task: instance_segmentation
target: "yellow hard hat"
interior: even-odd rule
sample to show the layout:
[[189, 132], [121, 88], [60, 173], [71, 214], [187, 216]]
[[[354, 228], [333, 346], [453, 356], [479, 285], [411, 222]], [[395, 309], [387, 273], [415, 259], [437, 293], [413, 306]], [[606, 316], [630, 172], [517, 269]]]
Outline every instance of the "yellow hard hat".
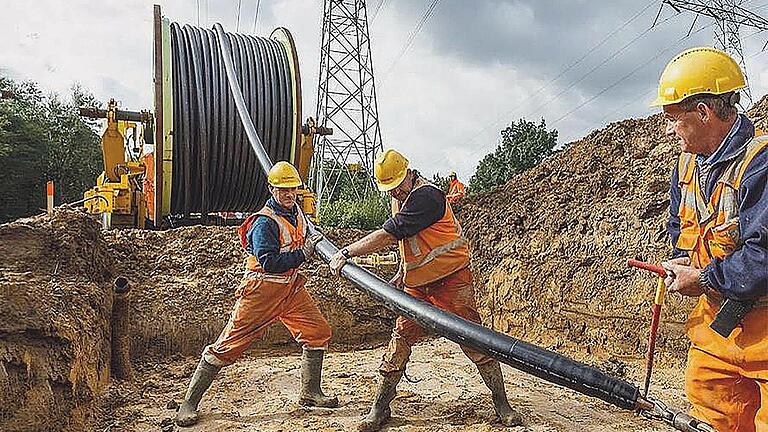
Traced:
[[689, 49], [681, 53], [668, 63], [660, 78], [657, 98], [649, 106], [662, 106], [679, 103], [689, 96], [705, 93], [718, 95], [738, 90], [746, 87], [745, 78], [741, 69], [734, 59], [724, 52], [710, 47], [700, 47]]
[[457, 175], [455, 171], [451, 171], [448, 173], [448, 177], [456, 177]]
[[378, 189], [383, 192], [389, 191], [399, 186], [405, 178], [407, 174], [407, 170], [409, 162], [404, 156], [395, 150], [391, 149], [387, 149], [377, 157], [374, 166], [374, 171], [377, 183]]
[[291, 164], [285, 161], [279, 161], [271, 168], [268, 174], [268, 182], [271, 186], [281, 188], [290, 188], [302, 186], [302, 181], [296, 168]]

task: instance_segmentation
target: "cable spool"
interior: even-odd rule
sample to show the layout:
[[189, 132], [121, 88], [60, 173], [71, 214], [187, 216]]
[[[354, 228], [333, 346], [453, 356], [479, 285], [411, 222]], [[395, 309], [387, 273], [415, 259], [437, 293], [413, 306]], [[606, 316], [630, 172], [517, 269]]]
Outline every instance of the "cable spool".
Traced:
[[[156, 84], [156, 116], [161, 117], [164, 110], [169, 110], [173, 116], [165, 115], [164, 132], [164, 159], [156, 162], [163, 174], [156, 180], [165, 182], [162, 198], [155, 200], [163, 208], [158, 216], [181, 215], [187, 218], [199, 214], [204, 217], [211, 212], [246, 212], [259, 210], [270, 193], [258, 161], [248, 141], [228, 86], [217, 34], [214, 30], [180, 24], [163, 19], [161, 23], [161, 55], [157, 56], [158, 46], [156, 39], [156, 60], [169, 70], [162, 71], [161, 89]], [[278, 28], [268, 38], [234, 33], [225, 33], [233, 52], [234, 65], [248, 110], [267, 153], [273, 161], [293, 161], [296, 147], [300, 137], [300, 81], [295, 46], [288, 29]], [[158, 111], [158, 90], [162, 97], [162, 109]]]

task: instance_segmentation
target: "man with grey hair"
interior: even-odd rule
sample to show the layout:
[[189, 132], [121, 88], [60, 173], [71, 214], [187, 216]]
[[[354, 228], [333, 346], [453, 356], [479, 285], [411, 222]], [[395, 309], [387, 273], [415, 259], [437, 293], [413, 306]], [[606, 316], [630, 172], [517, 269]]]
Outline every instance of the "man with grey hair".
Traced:
[[682, 152], [672, 174], [668, 228], [673, 246], [672, 259], [663, 264], [668, 273], [665, 283], [671, 292], [699, 299], [686, 324], [686, 331], [691, 343], [688, 355], [685, 379], [686, 394], [693, 406], [691, 414], [709, 423], [719, 431], [768, 432], [768, 136], [755, 137], [755, 128], [747, 117], [738, 113], [739, 90], [747, 86], [739, 65], [723, 51], [704, 47], [683, 51], [668, 64], [660, 79], [658, 97], [651, 105], [663, 107], [667, 135], [678, 137]]

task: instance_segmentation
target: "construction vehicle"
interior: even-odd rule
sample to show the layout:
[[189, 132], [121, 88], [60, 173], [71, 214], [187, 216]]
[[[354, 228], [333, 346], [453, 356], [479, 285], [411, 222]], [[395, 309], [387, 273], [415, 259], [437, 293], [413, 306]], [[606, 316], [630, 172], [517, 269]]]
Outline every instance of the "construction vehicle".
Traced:
[[303, 185], [299, 190], [297, 199], [303, 211], [313, 222], [317, 222], [316, 195], [308, 189], [308, 180], [310, 165], [314, 152], [314, 139], [315, 135], [322, 136], [333, 134], [333, 129], [321, 126], [317, 126], [313, 118], [309, 117], [305, 124], [302, 126], [300, 150], [298, 153], [298, 157], [294, 164], [299, 172]]
[[[101, 142], [104, 170], [97, 178], [95, 186], [84, 193], [83, 203], [87, 212], [101, 216], [102, 225], [105, 229], [125, 227], [143, 229], [147, 227], [147, 219], [151, 219], [154, 192], [153, 183], [148, 177], [152, 178], [154, 153], [147, 151], [147, 144], [154, 144], [154, 115], [149, 111], [130, 111], [120, 110], [116, 101], [111, 98], [106, 110], [84, 107], [79, 110], [81, 116], [98, 119], [107, 119], [106, 128], [102, 135]], [[304, 184], [298, 191], [298, 201], [304, 213], [314, 221], [317, 213], [315, 194], [307, 188], [310, 163], [314, 149], [314, 135], [332, 135], [332, 129], [316, 125], [314, 119], [310, 117], [301, 129], [301, 143], [295, 159], [297, 168]]]
[[[153, 115], [148, 111], [139, 112], [119, 110], [117, 102], [111, 98], [105, 110], [90, 108], [80, 108], [80, 115], [88, 118], [107, 119], [106, 127], [101, 139], [104, 170], [96, 180], [96, 185], [84, 193], [84, 206], [89, 213], [100, 215], [103, 227], [108, 229], [114, 227], [130, 227], [145, 228], [146, 214], [145, 196], [142, 188], [146, 167], [142, 158], [143, 144], [139, 149], [138, 144], [149, 136], [148, 144], [152, 143]], [[132, 149], [127, 146], [128, 141], [135, 145]], [[130, 130], [129, 140], [125, 137]], [[142, 126], [139, 131], [138, 122]]]

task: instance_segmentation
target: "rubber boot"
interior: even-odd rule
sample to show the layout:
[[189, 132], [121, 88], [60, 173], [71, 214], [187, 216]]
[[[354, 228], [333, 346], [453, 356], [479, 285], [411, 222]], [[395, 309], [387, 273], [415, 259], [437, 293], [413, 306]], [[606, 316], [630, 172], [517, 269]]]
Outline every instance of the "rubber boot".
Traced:
[[333, 408], [338, 407], [338, 398], [335, 396], [326, 396], [322, 391], [320, 387], [324, 350], [313, 350], [303, 349], [301, 372], [301, 390], [298, 403], [303, 406], [311, 406]]
[[391, 416], [391, 411], [390, 404], [396, 394], [396, 387], [403, 375], [403, 371], [389, 372], [383, 373], [380, 381], [375, 399], [370, 411], [362, 420], [358, 427], [358, 432], [370, 432], [377, 431], [387, 423]]
[[180, 426], [190, 426], [196, 424], [199, 418], [198, 405], [204, 393], [210, 386], [214, 378], [221, 368], [221, 367], [210, 364], [201, 358], [201, 359], [195, 371], [186, 394], [185, 399], [180, 406], [175, 419], [176, 424]]
[[512, 409], [507, 398], [503, 377], [499, 362], [494, 360], [490, 362], [477, 366], [479, 372], [484, 382], [491, 392], [495, 411], [501, 422], [505, 426], [517, 426], [522, 424], [522, 419], [519, 413]]

